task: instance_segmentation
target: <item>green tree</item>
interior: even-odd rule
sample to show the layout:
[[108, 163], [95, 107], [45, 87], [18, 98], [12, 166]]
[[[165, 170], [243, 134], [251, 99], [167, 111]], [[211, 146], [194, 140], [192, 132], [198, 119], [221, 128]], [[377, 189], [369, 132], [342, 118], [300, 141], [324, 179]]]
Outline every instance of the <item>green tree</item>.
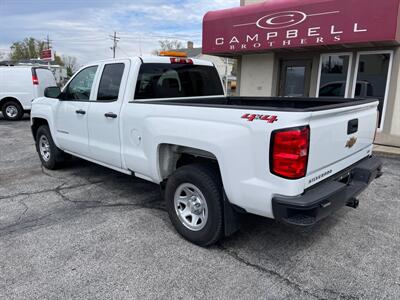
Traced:
[[65, 64], [62, 58], [60, 57], [62, 56], [60, 56], [55, 53], [54, 54], [54, 59], [55, 63], [61, 66], [64, 66]]
[[42, 51], [42, 50], [46, 49], [46, 43], [42, 41], [36, 40], [35, 38], [29, 37], [30, 38], [26, 38], [22, 41], [14, 42], [10, 48], [11, 48], [10, 59], [14, 61], [16, 61], [26, 59], [37, 59], [39, 58]]

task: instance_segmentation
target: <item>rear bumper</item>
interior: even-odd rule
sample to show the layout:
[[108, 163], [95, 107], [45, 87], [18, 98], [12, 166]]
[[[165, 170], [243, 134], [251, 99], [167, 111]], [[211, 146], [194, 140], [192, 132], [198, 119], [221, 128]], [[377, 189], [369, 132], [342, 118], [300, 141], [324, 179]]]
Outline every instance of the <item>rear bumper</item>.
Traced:
[[288, 224], [302, 226], [311, 226], [340, 208], [346, 205], [355, 207], [359, 204], [356, 198], [374, 179], [381, 176], [382, 162], [377, 158], [373, 156], [362, 160], [336, 175], [306, 190], [302, 195], [294, 197], [278, 196], [274, 197], [272, 201], [272, 206], [275, 219]]

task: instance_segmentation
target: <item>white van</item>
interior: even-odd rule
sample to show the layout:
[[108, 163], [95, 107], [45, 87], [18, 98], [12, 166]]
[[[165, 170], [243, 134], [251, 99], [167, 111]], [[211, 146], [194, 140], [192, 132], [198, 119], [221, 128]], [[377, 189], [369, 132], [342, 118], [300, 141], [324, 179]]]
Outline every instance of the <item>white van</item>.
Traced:
[[20, 120], [25, 112], [29, 112], [31, 109], [32, 100], [35, 98], [44, 96], [45, 87], [56, 86], [56, 82], [53, 73], [48, 69], [42, 67], [26, 66], [9, 66], [5, 67], [0, 67], [0, 111], [2, 111], [4, 118], [8, 120]]

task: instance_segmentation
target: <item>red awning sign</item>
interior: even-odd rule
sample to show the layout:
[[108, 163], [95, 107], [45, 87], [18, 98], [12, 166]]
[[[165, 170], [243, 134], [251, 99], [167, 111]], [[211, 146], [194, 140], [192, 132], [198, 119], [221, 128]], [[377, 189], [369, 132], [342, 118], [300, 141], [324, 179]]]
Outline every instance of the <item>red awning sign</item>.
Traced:
[[349, 44], [371, 42], [383, 42], [400, 43], [400, 21], [399, 16], [400, 0], [332, 0], [328, 1], [316, 0], [273, 0], [257, 4], [236, 8], [211, 12], [205, 15], [203, 23], [203, 52], [207, 54], [219, 54], [249, 52], [272, 49], [293, 48], [341, 44]]

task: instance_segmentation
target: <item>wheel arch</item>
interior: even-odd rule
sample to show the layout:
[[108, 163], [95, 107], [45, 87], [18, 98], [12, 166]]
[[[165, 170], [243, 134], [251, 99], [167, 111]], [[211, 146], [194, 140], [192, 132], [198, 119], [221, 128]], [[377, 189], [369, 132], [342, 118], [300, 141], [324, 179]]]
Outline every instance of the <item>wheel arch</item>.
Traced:
[[21, 107], [23, 107], [21, 101], [14, 97], [10, 96], [7, 96], [3, 98], [0, 101], [0, 110], [2, 110], [3, 105], [8, 101], [14, 101], [18, 103]]
[[36, 138], [37, 132], [40, 126], [45, 125], [49, 126], [49, 122], [45, 119], [43, 118], [33, 117], [31, 123], [31, 129], [34, 140], [36, 141]]
[[167, 180], [170, 175], [177, 169], [185, 165], [197, 163], [212, 164], [217, 167], [219, 172], [221, 172], [219, 162], [216, 155], [211, 152], [205, 150], [181, 145], [164, 143], [158, 146], [158, 161], [157, 159], [158, 166], [158, 170], [160, 177], [163, 181]]

